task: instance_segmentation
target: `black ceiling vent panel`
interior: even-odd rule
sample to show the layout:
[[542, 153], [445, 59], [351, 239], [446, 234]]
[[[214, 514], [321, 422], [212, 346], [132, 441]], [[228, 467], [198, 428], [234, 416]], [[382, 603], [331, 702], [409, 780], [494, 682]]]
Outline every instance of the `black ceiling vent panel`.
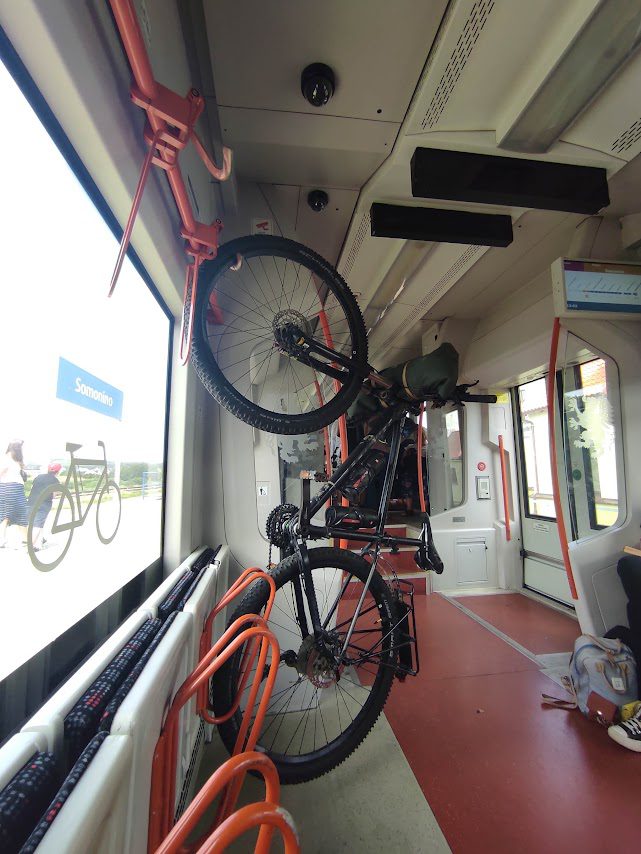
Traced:
[[606, 169], [533, 160], [417, 147], [411, 161], [411, 179], [413, 196], [417, 197], [550, 210], [587, 214], [594, 214], [609, 204]]
[[385, 237], [415, 240], [500, 247], [507, 247], [513, 240], [512, 222], [510, 216], [484, 214], [442, 209], [416, 207], [374, 203], [371, 207], [371, 234], [375, 237]]

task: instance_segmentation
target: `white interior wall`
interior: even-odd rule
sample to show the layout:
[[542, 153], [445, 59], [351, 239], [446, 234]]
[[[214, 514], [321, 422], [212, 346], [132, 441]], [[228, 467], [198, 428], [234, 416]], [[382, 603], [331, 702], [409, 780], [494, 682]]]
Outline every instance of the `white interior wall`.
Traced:
[[[623, 450], [623, 460], [627, 478], [620, 472], [618, 487], [628, 509], [616, 525], [570, 545], [571, 562], [580, 597], [576, 606], [583, 630], [602, 634], [617, 623], [626, 624], [625, 599], [615, 570], [624, 544], [638, 541], [641, 516], [641, 489], [635, 474], [641, 449], [641, 437], [638, 430], [641, 417], [641, 380], [638, 369], [641, 358], [640, 324], [634, 321], [568, 320], [563, 325], [593, 348], [611, 357], [618, 365], [619, 373], [622, 434], [617, 438]], [[464, 361], [464, 374], [478, 376], [485, 388], [506, 388], [541, 375], [547, 370], [552, 326], [554, 315], [549, 274], [542, 274], [522, 288], [478, 324]], [[562, 491], [565, 484], [565, 472], [560, 465], [559, 475]], [[561, 448], [561, 437], [557, 435], [557, 444]], [[515, 465], [513, 475], [514, 489], [516, 469]]]

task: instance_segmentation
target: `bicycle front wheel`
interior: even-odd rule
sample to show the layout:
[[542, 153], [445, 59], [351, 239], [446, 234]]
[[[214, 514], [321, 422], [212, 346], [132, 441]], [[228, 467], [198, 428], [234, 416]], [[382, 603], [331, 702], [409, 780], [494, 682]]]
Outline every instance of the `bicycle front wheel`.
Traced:
[[[312, 636], [303, 637], [297, 620], [293, 582], [299, 573], [298, 559], [294, 556], [285, 559], [272, 572], [278, 592], [268, 623], [280, 642], [281, 653], [278, 673], [256, 748], [267, 753], [276, 765], [282, 783], [297, 783], [315, 778], [329, 771], [349, 756], [366, 737], [381, 712], [390, 690], [396, 666], [397, 646], [393, 602], [389, 588], [378, 573], [374, 573], [345, 653], [341, 652], [370, 568], [364, 559], [350, 551], [332, 548], [316, 548], [308, 552], [321, 620], [325, 630], [325, 651], [319, 651]], [[243, 652], [241, 648], [216, 675], [211, 688], [215, 716], [223, 716], [231, 706], [242, 674]], [[263, 614], [269, 593], [268, 585], [260, 580], [252, 585], [230, 620], [230, 624], [242, 614]], [[219, 728], [222, 739], [229, 752], [233, 750], [254, 673], [250, 674], [239, 708], [233, 717]]]
[[76, 521], [76, 517], [73, 498], [68, 488], [56, 484], [45, 488], [38, 497], [34, 505], [30, 508], [27, 532], [27, 549], [33, 566], [41, 572], [51, 571], [60, 564], [69, 549]]
[[[258, 235], [240, 238], [222, 246], [215, 260], [202, 266], [194, 314], [191, 361], [202, 382], [217, 401], [242, 420], [259, 429], [282, 434], [303, 434], [323, 428], [346, 411], [361, 389], [367, 362], [367, 339], [361, 312], [347, 284], [330, 264], [307, 247], [282, 237]], [[315, 343], [329, 348], [347, 361], [339, 368], [329, 356], [314, 350]]]
[[119, 487], [114, 480], [107, 480], [102, 488], [97, 502], [96, 519], [97, 534], [102, 544], [109, 544], [115, 537], [120, 523], [121, 513], [121, 495]]

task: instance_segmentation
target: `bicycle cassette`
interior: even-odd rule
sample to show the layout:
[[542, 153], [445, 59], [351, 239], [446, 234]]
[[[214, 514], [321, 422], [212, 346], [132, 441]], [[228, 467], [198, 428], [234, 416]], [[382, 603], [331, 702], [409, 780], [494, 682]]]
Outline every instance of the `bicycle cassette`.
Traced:
[[270, 543], [278, 548], [282, 548], [286, 547], [287, 543], [285, 532], [286, 523], [298, 514], [299, 508], [295, 505], [286, 503], [278, 506], [271, 511], [266, 522], [266, 535]]

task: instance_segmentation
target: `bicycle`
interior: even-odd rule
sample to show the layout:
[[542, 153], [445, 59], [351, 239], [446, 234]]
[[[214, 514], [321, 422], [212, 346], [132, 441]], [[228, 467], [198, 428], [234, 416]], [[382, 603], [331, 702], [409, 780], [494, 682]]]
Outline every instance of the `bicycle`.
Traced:
[[[276, 764], [282, 783], [304, 782], [326, 773], [350, 755], [369, 733], [385, 704], [394, 678], [404, 679], [419, 672], [412, 583], [398, 578], [381, 553], [382, 547], [416, 546], [415, 561], [420, 570], [442, 572], [444, 567], [434, 544], [428, 513], [423, 514], [420, 537], [397, 537], [386, 532], [385, 525], [401, 444], [402, 425], [408, 414], [418, 415], [425, 400], [437, 406], [470, 402], [496, 403], [495, 395], [471, 395], [469, 385], [458, 385], [448, 398], [432, 392], [411, 401], [403, 388], [356, 360], [351, 370], [363, 388], [363, 372], [368, 371], [365, 385], [385, 413], [375, 431], [366, 437], [330, 476], [315, 498], [310, 498], [310, 477], [302, 479], [302, 506], [283, 505], [271, 513], [267, 531], [270, 542], [282, 549], [283, 560], [271, 571], [279, 593], [269, 622], [278, 632], [282, 650], [277, 683], [258, 744]], [[240, 724], [245, 678], [246, 654], [240, 650], [218, 673], [212, 684], [211, 705], [217, 717], [225, 719], [218, 729], [228, 750], [233, 750]], [[295, 328], [272, 326], [276, 349], [317, 372], [322, 364], [333, 381], [341, 370], [349, 371], [350, 358], [322, 343], [312, 342], [310, 332], [291, 321]], [[384, 466], [384, 478], [378, 510], [336, 506], [331, 503], [339, 494], [350, 499]], [[227, 393], [229, 384], [209, 389], [237, 415], [257, 427], [280, 421], [253, 411], [251, 400], [240, 406]], [[267, 602], [268, 588], [263, 581], [253, 585], [229, 621], [249, 613], [261, 614]], [[360, 554], [337, 548], [307, 548], [308, 540], [348, 537], [364, 544]], [[329, 501], [323, 525], [313, 521]], [[316, 411], [311, 421], [317, 427], [327, 416]], [[311, 423], [305, 413], [299, 413], [298, 425]], [[203, 341], [195, 335], [195, 350], [198, 355]], [[308, 352], [322, 352], [322, 362]], [[232, 715], [239, 691], [242, 699]]]
[[[51, 571], [61, 563], [70, 546], [74, 530], [83, 525], [96, 498], [96, 529], [99, 540], [106, 545], [112, 542], [118, 531], [121, 515], [121, 493], [118, 485], [109, 475], [105, 444], [99, 440], [98, 445], [103, 451], [103, 459], [78, 458], [73, 455], [82, 445], [67, 442], [66, 450], [71, 456], [64, 484], [53, 484], [44, 489], [30, 510], [27, 533], [27, 548], [33, 567], [44, 572]], [[102, 470], [91, 495], [83, 510], [81, 500], [81, 477], [79, 471], [80, 467], [98, 467]], [[34, 529], [39, 530], [45, 522], [36, 525], [39, 515], [49, 515], [48, 506], [55, 510], [46, 547], [38, 548], [34, 541]], [[68, 486], [73, 478], [73, 494]]]

